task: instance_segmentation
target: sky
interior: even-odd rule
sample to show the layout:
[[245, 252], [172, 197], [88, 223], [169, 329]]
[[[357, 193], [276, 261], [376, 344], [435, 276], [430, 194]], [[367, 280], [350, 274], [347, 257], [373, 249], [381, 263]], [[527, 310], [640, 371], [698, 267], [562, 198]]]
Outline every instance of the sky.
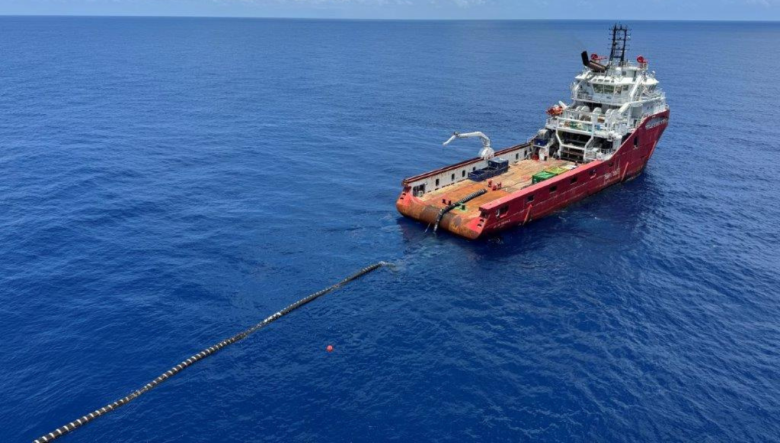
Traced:
[[0, 15], [89, 15], [255, 17], [392, 19], [568, 19], [639, 20], [749, 20], [780, 21], [780, 0], [0, 0]]

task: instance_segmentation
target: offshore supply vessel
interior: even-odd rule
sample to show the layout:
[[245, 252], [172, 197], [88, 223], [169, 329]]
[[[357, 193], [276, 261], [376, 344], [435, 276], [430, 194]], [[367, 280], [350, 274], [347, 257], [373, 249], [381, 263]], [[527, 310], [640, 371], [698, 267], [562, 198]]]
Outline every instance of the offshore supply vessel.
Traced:
[[608, 58], [585, 52], [581, 54], [584, 68], [571, 87], [571, 104], [560, 102], [547, 110], [548, 116], [544, 128], [527, 142], [494, 152], [486, 135], [480, 132], [455, 133], [444, 145], [458, 138], [480, 137], [483, 147], [478, 157], [403, 180], [403, 189], [396, 203], [398, 211], [403, 215], [473, 240], [508, 228], [527, 224], [615, 184], [631, 179], [641, 174], [668, 124], [670, 111], [654, 71], [648, 70], [648, 60], [639, 55], [634, 63], [625, 59], [630, 30], [626, 27], [615, 25], [611, 30], [611, 49]]

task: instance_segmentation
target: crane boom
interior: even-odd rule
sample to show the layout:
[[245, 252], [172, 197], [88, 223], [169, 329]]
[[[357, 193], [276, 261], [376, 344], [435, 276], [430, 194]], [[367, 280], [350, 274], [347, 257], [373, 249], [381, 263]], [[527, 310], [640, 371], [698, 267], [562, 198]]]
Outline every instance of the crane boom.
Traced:
[[459, 138], [463, 139], [468, 138], [480, 138], [482, 143], [483, 148], [480, 150], [479, 155], [482, 158], [486, 160], [493, 158], [494, 154], [494, 151], [491, 146], [491, 141], [484, 133], [477, 131], [474, 132], [464, 133], [454, 132], [452, 136], [445, 142], [444, 141], [443, 146], [447, 146], [456, 139]]

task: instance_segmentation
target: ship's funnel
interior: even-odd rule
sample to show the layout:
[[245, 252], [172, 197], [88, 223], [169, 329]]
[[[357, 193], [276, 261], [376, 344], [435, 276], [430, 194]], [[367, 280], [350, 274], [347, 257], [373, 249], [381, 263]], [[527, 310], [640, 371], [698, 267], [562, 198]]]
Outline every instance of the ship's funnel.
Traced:
[[607, 69], [607, 67], [595, 61], [590, 58], [587, 51], [583, 51], [581, 54], [583, 65], [589, 68], [595, 72], [605, 72]]

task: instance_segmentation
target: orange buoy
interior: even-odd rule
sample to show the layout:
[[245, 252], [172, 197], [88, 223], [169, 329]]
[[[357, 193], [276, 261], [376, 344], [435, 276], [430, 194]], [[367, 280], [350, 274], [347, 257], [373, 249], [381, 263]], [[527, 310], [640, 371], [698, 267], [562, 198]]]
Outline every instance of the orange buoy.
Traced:
[[333, 351], [333, 347], [332, 345], [328, 345], [326, 349], [328, 351], [326, 352], [331, 352]]

